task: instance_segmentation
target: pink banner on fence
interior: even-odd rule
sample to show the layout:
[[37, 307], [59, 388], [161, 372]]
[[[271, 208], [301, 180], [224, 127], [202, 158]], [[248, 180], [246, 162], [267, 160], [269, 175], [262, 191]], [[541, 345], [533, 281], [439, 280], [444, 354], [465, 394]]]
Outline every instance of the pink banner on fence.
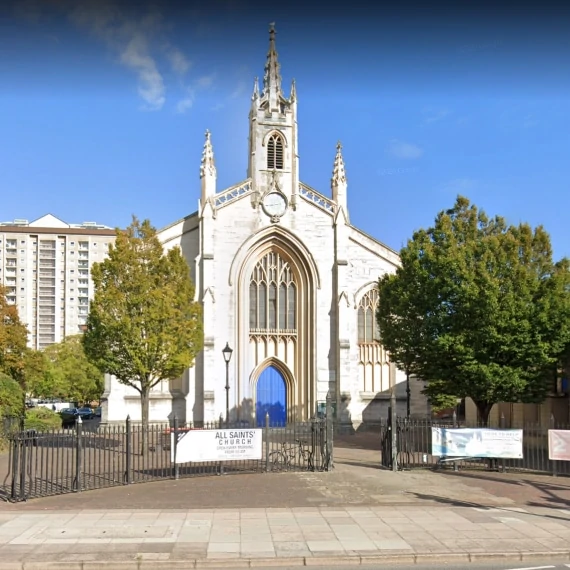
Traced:
[[548, 430], [549, 452], [549, 459], [554, 460], [570, 460], [570, 430]]

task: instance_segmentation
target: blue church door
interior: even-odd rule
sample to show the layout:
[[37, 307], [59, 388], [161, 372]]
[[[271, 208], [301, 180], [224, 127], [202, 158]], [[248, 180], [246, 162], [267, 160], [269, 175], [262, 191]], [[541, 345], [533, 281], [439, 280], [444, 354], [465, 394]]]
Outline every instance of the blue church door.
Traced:
[[256, 412], [257, 426], [261, 427], [265, 426], [265, 415], [269, 413], [270, 426], [285, 426], [287, 416], [286, 405], [286, 385], [284, 377], [278, 369], [273, 366], [268, 366], [260, 375], [257, 382], [257, 393]]

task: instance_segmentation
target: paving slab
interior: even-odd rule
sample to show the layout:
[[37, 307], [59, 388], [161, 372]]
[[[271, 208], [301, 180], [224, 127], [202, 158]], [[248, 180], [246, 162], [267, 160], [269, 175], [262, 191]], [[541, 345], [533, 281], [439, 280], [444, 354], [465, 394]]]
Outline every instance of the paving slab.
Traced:
[[[256, 511], [257, 519], [251, 517], [252, 511], [224, 510], [222, 519], [213, 511], [211, 519], [204, 518], [204, 513], [192, 510], [175, 512], [170, 520], [168, 510], [146, 511], [146, 525], [141, 526], [136, 510], [123, 513], [128, 516], [120, 525], [105, 511], [91, 513], [101, 524], [107, 519], [107, 526], [80, 527], [75, 524], [86, 516], [85, 511], [69, 512], [66, 518], [55, 513], [30, 511], [24, 516], [16, 512], [4, 513], [0, 527], [14, 530], [0, 546], [0, 570], [8, 564], [45, 563], [47, 568], [81, 562], [85, 570], [97, 560], [123, 564], [138, 569], [143, 561], [164, 565], [184, 561], [192, 567], [215, 560], [239, 561], [248, 567], [263, 559], [278, 561], [301, 560], [305, 566], [328, 558], [360, 565], [370, 562], [371, 557], [412, 557], [414, 561], [439, 555], [446, 558], [461, 555], [473, 560], [492, 555], [518, 561], [546, 551], [570, 561], [570, 511], [563, 509], [544, 509], [451, 507], [438, 508], [436, 517], [429, 507], [363, 507], [356, 510], [351, 506], [314, 508], [310, 511], [283, 510], [279, 514], [280, 522], [287, 519], [295, 522], [296, 532], [283, 532], [284, 525], [271, 526], [267, 521], [276, 514], [264, 508]], [[208, 531], [195, 533], [192, 525], [197, 523]], [[231, 525], [216, 530], [216, 525], [224, 525], [231, 520]], [[425, 524], [432, 519], [433, 526]]]

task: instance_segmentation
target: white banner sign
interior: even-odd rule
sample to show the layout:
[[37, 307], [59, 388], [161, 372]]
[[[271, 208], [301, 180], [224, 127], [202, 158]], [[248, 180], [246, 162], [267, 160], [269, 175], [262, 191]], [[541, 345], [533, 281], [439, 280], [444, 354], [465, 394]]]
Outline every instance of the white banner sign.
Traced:
[[432, 455], [437, 456], [485, 458], [511, 458], [518, 459], [523, 458], [523, 430], [517, 429], [477, 429], [463, 428], [453, 429], [432, 427]]
[[548, 430], [549, 454], [549, 459], [554, 460], [564, 460], [566, 461], [570, 460], [570, 431], [566, 430]]
[[203, 462], [230, 461], [256, 459], [262, 459], [262, 429], [221, 429], [219, 430], [192, 430], [182, 433], [178, 432], [178, 442], [176, 450], [176, 459], [174, 455], [175, 443], [174, 438], [176, 434], [172, 433], [171, 460], [176, 463]]

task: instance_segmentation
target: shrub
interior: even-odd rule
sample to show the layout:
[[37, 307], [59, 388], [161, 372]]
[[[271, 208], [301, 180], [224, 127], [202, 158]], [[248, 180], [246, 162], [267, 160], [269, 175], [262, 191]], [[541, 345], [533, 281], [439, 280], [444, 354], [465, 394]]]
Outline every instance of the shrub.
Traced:
[[41, 431], [57, 429], [61, 428], [62, 422], [60, 415], [53, 411], [43, 407], [30, 409], [26, 412], [25, 425], [25, 429], [33, 429]]
[[0, 418], [20, 415], [23, 406], [23, 393], [18, 383], [10, 377], [0, 372]]

